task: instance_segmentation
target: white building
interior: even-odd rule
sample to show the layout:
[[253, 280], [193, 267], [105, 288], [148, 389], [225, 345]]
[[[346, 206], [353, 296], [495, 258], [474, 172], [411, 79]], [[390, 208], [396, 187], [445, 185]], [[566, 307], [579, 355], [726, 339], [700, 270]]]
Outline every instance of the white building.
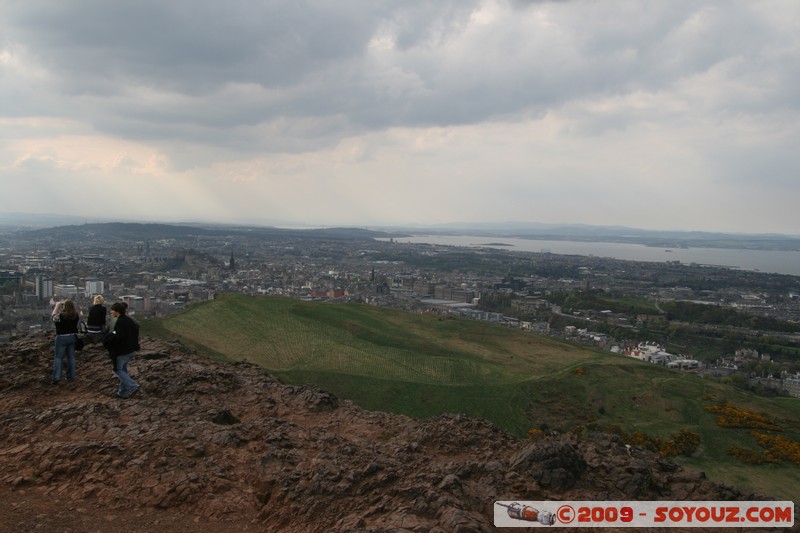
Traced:
[[54, 296], [64, 298], [73, 298], [77, 296], [78, 290], [76, 285], [70, 284], [57, 284], [54, 288]]
[[686, 370], [696, 369], [700, 367], [700, 362], [694, 359], [680, 358], [668, 362], [666, 366], [673, 369]]
[[657, 344], [645, 343], [641, 343], [635, 348], [624, 351], [626, 355], [656, 364], [665, 365], [673, 361], [680, 359], [677, 355], [671, 354], [665, 351]]
[[104, 282], [100, 280], [94, 279], [87, 279], [85, 289], [85, 293], [87, 297], [97, 295], [101, 295], [105, 292], [104, 289]]

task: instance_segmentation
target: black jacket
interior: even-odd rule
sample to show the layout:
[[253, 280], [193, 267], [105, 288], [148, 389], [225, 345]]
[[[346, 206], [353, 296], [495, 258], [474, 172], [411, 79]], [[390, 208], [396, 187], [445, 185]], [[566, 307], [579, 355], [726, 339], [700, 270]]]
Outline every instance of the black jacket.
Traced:
[[103, 340], [103, 344], [108, 350], [112, 357], [129, 354], [135, 351], [139, 350], [139, 326], [133, 319], [126, 315], [120, 315], [117, 319], [113, 330], [106, 335]]
[[78, 330], [79, 316], [76, 315], [73, 319], [67, 318], [67, 317], [62, 313], [53, 318], [55, 324], [56, 334], [60, 335], [67, 334], [77, 334]]
[[107, 308], [101, 304], [94, 304], [89, 310], [87, 321], [87, 328], [101, 331], [105, 328], [107, 315]]

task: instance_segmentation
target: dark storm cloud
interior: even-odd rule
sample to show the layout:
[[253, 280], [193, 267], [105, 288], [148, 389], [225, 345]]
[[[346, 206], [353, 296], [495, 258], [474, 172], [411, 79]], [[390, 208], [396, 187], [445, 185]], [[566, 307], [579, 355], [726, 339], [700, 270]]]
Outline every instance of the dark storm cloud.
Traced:
[[303, 2], [227, 2], [161, 1], [113, 2], [80, 0], [72, 2], [53, 2], [43, 10], [41, 2], [26, 3], [16, 21], [19, 35], [40, 54], [41, 61], [74, 84], [76, 90], [92, 91], [97, 80], [128, 81], [190, 93], [207, 91], [225, 82], [259, 83], [268, 86], [284, 86], [294, 83], [322, 65], [358, 54], [371, 33], [370, 16], [348, 8], [345, 3], [311, 8]]
[[[523, 24], [508, 16], [485, 27], [467, 27], [471, 17], [491, 4], [463, 1], [381, 3], [345, 1], [334, 2], [280, 1], [259, 2], [161, 1], [114, 2], [79, 0], [17, 3], [7, 6], [7, 41], [19, 45], [51, 75], [46, 86], [19, 100], [19, 106], [42, 109], [54, 98], [70, 99], [70, 108], [103, 130], [130, 138], [180, 136], [201, 141], [214, 129], [245, 128], [286, 118], [311, 117], [319, 128], [302, 128], [309, 138], [327, 139], [330, 127], [341, 128], [339, 136], [394, 126], [458, 125], [528, 114], [537, 115], [572, 99], [653, 89], [705, 70], [741, 52], [742, 39], [758, 54], [770, 33], [740, 9], [720, 10], [704, 20], [704, 6], [625, 3], [610, 20], [603, 2], [510, 2], [529, 16], [541, 5], [550, 8], [543, 23]], [[369, 48], [384, 39], [387, 50]], [[277, 123], [276, 133], [290, 133]]]
[[[347, 116], [352, 129], [390, 125], [420, 119], [420, 113], [407, 111], [418, 104], [425, 114], [443, 102], [437, 89], [434, 103], [407, 101], [408, 94], [392, 94], [369, 69], [367, 54], [368, 43], [382, 31], [391, 32], [397, 50], [436, 45], [460, 28], [475, 6], [474, 2], [405, 2], [396, 6], [364, 2], [312, 3], [300, 1], [233, 2], [110, 2], [79, 0], [72, 2], [33, 2], [10, 5], [7, 40], [50, 73], [49, 86], [38, 89], [54, 98], [71, 99], [73, 111], [118, 135], [125, 135], [128, 127], [134, 138], [170, 124], [216, 128], [250, 125], [283, 117], [322, 117], [323, 122], [341, 123], [340, 117]], [[46, 94], [21, 98], [17, 105], [39, 110], [47, 107]], [[224, 90], [234, 84], [252, 89], [238, 101]], [[177, 99], [145, 98], [142, 90], [178, 95]], [[412, 65], [403, 66], [414, 76], [426, 76]], [[167, 136], [174, 126], [161, 131]]]

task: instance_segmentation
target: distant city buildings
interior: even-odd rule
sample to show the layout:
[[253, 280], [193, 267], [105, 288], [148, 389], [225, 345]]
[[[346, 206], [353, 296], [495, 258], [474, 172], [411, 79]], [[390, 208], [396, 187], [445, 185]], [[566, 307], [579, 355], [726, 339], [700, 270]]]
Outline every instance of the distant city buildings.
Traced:
[[35, 279], [35, 294], [39, 300], [48, 300], [55, 295], [54, 288], [54, 284], [53, 280], [44, 278], [44, 276], [38, 275]]
[[100, 280], [96, 279], [87, 279], [85, 286], [85, 294], [87, 298], [92, 297], [96, 295], [101, 295], [105, 292], [104, 289], [104, 282]]
[[58, 298], [65, 298], [74, 299], [78, 294], [78, 289], [76, 285], [72, 284], [58, 284], [54, 286], [54, 296]]
[[[85, 313], [94, 295], [101, 294], [109, 301], [125, 301], [141, 318], [171, 314], [194, 302], [214, 299], [218, 293], [235, 292], [252, 295], [279, 295], [302, 299], [363, 302], [372, 305], [490, 322], [565, 339], [687, 371], [701, 365], [696, 360], [668, 353], [656, 345], [625, 341], [624, 333], [666, 328], [670, 321], [663, 309], [666, 302], [684, 301], [742, 310], [754, 315], [800, 322], [800, 285], [789, 277], [669, 263], [642, 263], [595, 257], [574, 257], [543, 253], [522, 254], [463, 250], [447, 246], [416, 245], [377, 241], [308, 239], [297, 237], [252, 238], [233, 235], [216, 235], [143, 239], [131, 246], [131, 240], [100, 240], [95, 236], [65, 243], [61, 237], [32, 243], [0, 241], [0, 286], [5, 287], [0, 310], [0, 342], [21, 332], [53, 327], [48, 321], [50, 299], [73, 298]], [[563, 295], [591, 292], [653, 303], [651, 308], [617, 309], [569, 303]], [[769, 358], [743, 349], [715, 366], [697, 370], [713, 372], [717, 380]], [[734, 332], [738, 335], [761, 335], [750, 327], [724, 328], [708, 324], [709, 331]], [[791, 332], [782, 335], [793, 343]], [[781, 380], [789, 386], [793, 377]]]

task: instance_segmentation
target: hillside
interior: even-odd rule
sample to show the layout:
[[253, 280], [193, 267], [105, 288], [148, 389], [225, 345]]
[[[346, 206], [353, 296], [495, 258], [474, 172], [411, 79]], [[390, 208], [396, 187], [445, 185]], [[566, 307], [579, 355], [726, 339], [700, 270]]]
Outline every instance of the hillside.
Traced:
[[714, 408], [727, 404], [774, 419], [787, 439], [800, 440], [800, 402], [795, 399], [767, 399], [709, 380], [604, 352], [485, 323], [409, 313], [355, 304], [336, 305], [279, 298], [253, 298], [234, 294], [193, 306], [156, 324], [146, 324], [152, 333], [168, 339], [177, 338], [206, 354], [225, 359], [254, 362], [285, 383], [312, 384], [367, 409], [385, 411], [421, 418], [456, 412], [483, 418], [523, 439], [531, 428], [583, 434], [600, 431], [637, 432], [664, 440], [684, 429], [700, 436], [700, 445], [694, 452], [676, 459], [686, 466], [704, 470], [720, 480], [754, 491], [789, 499], [796, 498], [792, 487], [800, 485], [800, 466], [784, 460], [781, 464], [749, 464], [728, 453], [733, 446], [764, 453], [749, 427], [720, 428]]
[[368, 240], [378, 237], [391, 237], [391, 233], [355, 228], [289, 229], [272, 227], [211, 224], [175, 224], [120, 222], [105, 222], [68, 225], [24, 230], [15, 233], [14, 239], [27, 239], [33, 241], [49, 241], [62, 243], [83, 242], [100, 242], [125, 240], [140, 241], [163, 239], [183, 239], [201, 237], [219, 237], [226, 236], [253, 239], [274, 239], [278, 238], [340, 240]]
[[493, 531], [493, 500], [753, 500], [761, 497], [711, 481], [701, 472], [689, 470], [642, 449], [626, 450], [616, 436], [599, 433], [580, 440], [573, 435], [544, 436], [534, 441], [519, 440], [489, 423], [460, 415], [445, 415], [418, 421], [404, 416], [367, 411], [317, 388], [283, 385], [252, 364], [218, 362], [192, 353], [180, 344], [146, 339], [131, 371], [143, 388], [137, 397], [124, 401], [112, 396], [117, 382], [110, 374], [107, 356], [100, 346], [89, 346], [79, 355], [77, 382], [55, 386], [48, 383], [53, 335], [40, 332], [0, 346], [0, 519], [4, 531], [94, 531], [110, 527], [123, 532], [305, 531]]

